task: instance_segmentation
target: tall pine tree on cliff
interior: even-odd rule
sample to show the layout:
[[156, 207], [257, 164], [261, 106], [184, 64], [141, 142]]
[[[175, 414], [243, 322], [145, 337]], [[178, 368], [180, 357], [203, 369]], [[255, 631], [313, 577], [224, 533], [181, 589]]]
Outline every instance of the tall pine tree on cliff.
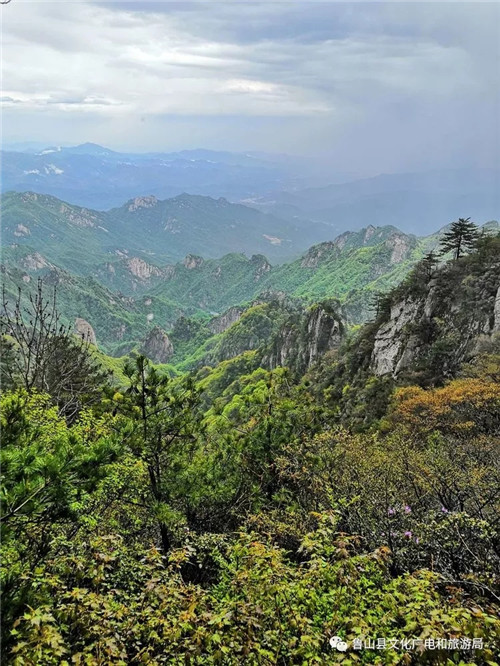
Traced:
[[466, 251], [470, 251], [474, 246], [480, 236], [477, 226], [471, 222], [470, 218], [459, 218], [458, 221], [452, 223], [449, 231], [444, 234], [440, 244], [440, 254], [443, 255], [451, 251], [453, 254], [454, 259], [459, 259]]

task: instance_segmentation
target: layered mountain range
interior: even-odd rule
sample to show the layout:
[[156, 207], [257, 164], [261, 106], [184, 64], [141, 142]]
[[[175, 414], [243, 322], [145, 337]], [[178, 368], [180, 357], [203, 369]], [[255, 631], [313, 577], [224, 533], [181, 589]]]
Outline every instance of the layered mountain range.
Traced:
[[350, 182], [290, 191], [278, 191], [245, 202], [263, 211], [289, 219], [306, 219], [331, 224], [338, 234], [346, 229], [355, 230], [369, 223], [378, 226], [390, 224], [398, 226], [406, 232], [420, 234], [429, 234], [447, 221], [459, 218], [466, 211], [470, 211], [476, 219], [490, 219], [496, 217], [500, 204], [500, 171], [496, 169], [471, 169], [442, 170], [414, 173], [386, 174]]
[[[316, 330], [315, 344], [328, 348], [346, 326], [362, 323], [374, 315], [374, 298], [400, 282], [416, 262], [438, 245], [439, 233], [421, 238], [401, 231], [393, 226], [367, 227], [315, 245], [292, 261], [276, 264], [274, 257], [259, 252], [264, 241], [272, 251], [280, 244], [261, 240], [263, 232], [291, 234], [284, 222], [282, 230], [264, 225], [281, 224], [279, 219], [227, 201], [187, 195], [160, 202], [154, 197], [139, 197], [105, 213], [67, 204], [53, 197], [30, 192], [3, 195], [3, 281], [11, 301], [20, 287], [27, 296], [40, 278], [48, 289], [56, 288], [59, 309], [68, 323], [80, 322], [103, 351], [118, 356], [134, 349], [145, 351], [158, 362], [170, 362], [181, 368], [216, 362], [259, 348], [265, 340], [269, 345], [261, 359], [271, 366], [282, 356], [293, 357], [300, 368], [308, 367], [307, 355], [292, 352], [304, 330]], [[234, 250], [234, 239], [249, 252], [231, 251], [219, 258], [209, 256], [219, 247]], [[323, 314], [311, 323], [309, 308], [319, 301]], [[484, 227], [486, 233], [499, 228], [493, 221]], [[332, 306], [340, 325], [329, 319]], [[235, 237], [225, 235], [229, 227], [235, 230]], [[186, 246], [200, 251], [184, 254]], [[182, 256], [180, 261], [167, 261]]]
[[[375, 226], [394, 225], [406, 232], [421, 235], [428, 234], [466, 212], [478, 220], [497, 218], [500, 205], [500, 169], [468, 168], [437, 170], [413, 173], [383, 174], [361, 179], [341, 172], [336, 164], [324, 166], [309, 158], [261, 153], [235, 153], [205, 150], [189, 150], [167, 153], [143, 153], [117, 152], [96, 144], [88, 143], [71, 147], [51, 147], [35, 150], [13, 146], [2, 154], [2, 174], [1, 191], [33, 192], [51, 195], [86, 208], [105, 210], [122, 206], [123, 202], [152, 195], [159, 199], [174, 198], [186, 192], [247, 205], [285, 221], [292, 226], [322, 223], [332, 226], [329, 236], [318, 238], [313, 231], [308, 244], [329, 238], [348, 230], [358, 230], [371, 224]], [[198, 252], [195, 247], [185, 251]]]
[[295, 182], [295, 170], [287, 158], [262, 154], [239, 154], [220, 151], [190, 150], [168, 153], [142, 153], [117, 152], [92, 143], [69, 147], [52, 146], [41, 150], [30, 150], [14, 147], [2, 153], [3, 174], [2, 192], [11, 190], [22, 191], [29, 190], [39, 193], [52, 195], [86, 207], [105, 209], [120, 205], [128, 199], [153, 193], [159, 198], [173, 197], [185, 191], [208, 196], [224, 196], [234, 200], [264, 194], [270, 189], [285, 188]]

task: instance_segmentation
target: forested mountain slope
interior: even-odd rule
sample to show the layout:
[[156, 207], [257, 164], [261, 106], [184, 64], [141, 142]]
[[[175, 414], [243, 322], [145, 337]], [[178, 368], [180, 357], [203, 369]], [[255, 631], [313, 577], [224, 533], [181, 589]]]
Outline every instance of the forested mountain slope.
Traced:
[[372, 422], [386, 412], [388, 396], [397, 384], [417, 384], [425, 388], [448, 381], [458, 375], [463, 365], [498, 344], [500, 328], [500, 235], [480, 238], [476, 252], [440, 266], [432, 255], [423, 259], [401, 284], [379, 298], [376, 316], [345, 343], [332, 366], [326, 361], [315, 370], [314, 381], [319, 386], [329, 383], [328, 392], [346, 418], [359, 425]]
[[31, 192], [2, 194], [3, 245], [26, 244], [41, 252], [50, 261], [64, 268], [82, 273], [91, 271], [96, 264], [120, 256], [138, 256], [160, 264], [180, 260], [188, 253], [203, 254], [206, 258], [220, 256], [229, 252], [263, 253], [276, 260], [282, 260], [298, 254], [315, 241], [328, 239], [332, 233], [325, 223], [292, 223], [239, 204], [233, 204], [225, 199], [183, 194], [171, 199], [160, 200], [153, 196], [135, 197], [120, 207], [105, 211], [98, 211], [70, 204], [48, 195]]
[[[473, 228], [468, 242], [443, 266], [427, 254], [402, 283], [379, 298], [373, 321], [346, 333], [335, 301], [306, 308], [282, 296], [227, 311], [208, 322], [179, 317], [171, 334], [179, 350], [206, 330], [214, 343], [194, 372], [171, 377], [170, 369], [133, 354], [112, 378], [102, 372], [103, 357], [64, 327], [51, 327], [53, 308], [40, 297], [23, 310], [4, 309], [2, 320], [2, 603], [2, 653], [6, 663], [117, 663], [176, 664], [342, 663], [361, 659], [367, 664], [420, 663], [421, 645], [445, 664], [494, 664], [500, 639], [498, 507], [500, 444], [500, 235], [478, 238]], [[373, 636], [402, 641], [399, 651], [376, 647]], [[154, 327], [153, 352], [161, 336]], [[346, 650], [332, 651], [341, 639]]]
[[5, 297], [10, 304], [14, 302], [20, 289], [23, 304], [27, 304], [36, 292], [39, 280], [43, 285], [45, 293], [49, 294], [56, 290], [58, 305], [63, 321], [72, 327], [78, 319], [84, 319], [92, 328], [99, 347], [110, 354], [121, 355], [121, 345], [128, 351], [155, 325], [155, 317], [168, 329], [184, 313], [184, 309], [180, 304], [161, 299], [151, 299], [144, 297], [133, 299], [109, 290], [93, 277], [80, 277], [49, 264], [42, 256], [34, 252], [18, 254], [16, 263], [12, 264], [3, 256], [4, 262], [2, 266], [1, 279]]
[[[290, 263], [274, 266], [262, 255], [229, 254], [219, 259], [206, 259], [198, 255], [188, 254], [181, 263], [160, 266], [136, 256], [125, 256], [85, 268], [91, 275], [79, 277], [59, 268], [34, 246], [16, 244], [5, 248], [2, 257], [6, 282], [12, 294], [19, 287], [29, 293], [39, 277], [48, 285], [56, 285], [61, 292], [59, 300], [61, 312], [68, 322], [82, 317], [93, 327], [98, 343], [106, 352], [118, 355], [139, 347], [152, 328], [157, 327], [170, 336], [179, 317], [195, 318], [207, 322], [235, 306], [247, 307], [258, 299], [286, 295], [306, 305], [326, 299], [337, 299], [343, 320], [350, 325], [364, 322], [373, 315], [376, 297], [401, 281], [415, 263], [439, 243], [440, 234], [419, 239], [389, 226], [379, 228], [369, 227], [357, 232], [348, 232], [331, 241], [312, 247], [300, 258]], [[493, 222], [484, 227], [484, 233], [494, 233], [499, 224]], [[205, 342], [208, 336], [206, 332], [196, 340]], [[180, 363], [186, 359], [178, 353], [174, 355]], [[30, 237], [28, 241], [37, 243], [37, 239]]]

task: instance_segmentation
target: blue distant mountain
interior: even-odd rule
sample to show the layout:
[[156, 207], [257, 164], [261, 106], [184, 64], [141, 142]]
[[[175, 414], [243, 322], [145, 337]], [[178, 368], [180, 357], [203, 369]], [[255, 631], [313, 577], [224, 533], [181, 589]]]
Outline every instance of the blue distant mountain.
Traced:
[[[86, 143], [73, 147], [54, 146], [35, 151], [4, 151], [2, 155], [2, 191], [30, 191], [54, 196], [70, 203], [103, 211], [122, 205], [124, 201], [151, 194], [160, 199], [173, 198], [185, 192], [243, 203], [284, 220], [293, 226], [320, 223], [332, 226], [332, 235], [369, 226], [394, 225], [406, 232], [424, 235], [459, 217], [469, 217], [478, 222], [500, 218], [500, 170], [479, 168], [439, 170], [416, 173], [384, 174], [375, 177], [318, 187], [304, 187], [311, 182], [322, 185], [330, 180], [328, 172], [314, 178], [315, 166], [306, 159], [261, 153], [238, 153], [201, 149], [172, 152], [128, 153], [114, 151], [94, 143]], [[336, 181], [339, 175], [332, 171], [330, 183]]]
[[138, 196], [153, 194], [159, 198], [173, 197], [187, 191], [194, 194], [217, 197], [222, 196], [234, 201], [249, 197], [258, 197], [273, 189], [283, 189], [289, 186], [293, 177], [292, 170], [282, 158], [274, 163], [271, 157], [206, 150], [193, 150], [168, 153], [119, 153], [91, 142], [73, 147], [52, 146], [36, 151], [2, 151], [2, 191], [30, 191], [55, 196], [75, 204], [102, 210], [121, 205], [123, 201]]
[[306, 218], [316, 222], [324, 222], [334, 227], [339, 232], [359, 229], [370, 224], [375, 226], [394, 225], [406, 232], [424, 235], [432, 232], [437, 228], [460, 217], [470, 217], [477, 222], [485, 222], [500, 217], [500, 170], [472, 168], [429, 171], [418, 173], [384, 174], [371, 178], [322, 187], [290, 191], [274, 192], [255, 200], [244, 202], [266, 212], [286, 218]]

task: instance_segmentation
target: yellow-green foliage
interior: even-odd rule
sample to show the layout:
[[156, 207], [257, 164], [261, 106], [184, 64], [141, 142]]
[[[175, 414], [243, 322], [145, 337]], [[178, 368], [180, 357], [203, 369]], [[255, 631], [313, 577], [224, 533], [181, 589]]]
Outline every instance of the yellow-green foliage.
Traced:
[[[359, 556], [354, 541], [338, 533], [335, 514], [316, 515], [316, 529], [305, 536], [302, 546], [303, 563], [290, 562], [285, 551], [252, 534], [242, 533], [233, 545], [214, 552], [220, 568], [219, 582], [208, 589], [184, 582], [182, 570], [193, 559], [193, 547], [189, 542], [182, 548], [171, 552], [166, 562], [156, 548], [143, 548], [131, 553], [117, 535], [94, 538], [69, 557], [62, 556], [49, 573], [31, 572], [29, 576], [44, 603], [28, 610], [16, 625], [13, 664], [52, 664], [89, 663], [110, 664], [180, 664], [184, 663], [237, 665], [280, 664], [408, 664], [413, 650], [367, 649], [359, 652], [352, 649], [354, 639], [418, 639], [423, 644], [427, 638], [481, 638], [488, 646], [475, 663], [494, 663], [495, 641], [499, 636], [499, 624], [491, 608], [467, 605], [467, 599], [456, 593], [446, 600], [440, 593], [440, 575], [427, 571], [393, 577], [390, 573], [391, 554], [384, 548]], [[447, 664], [459, 663], [461, 650], [434, 651], [433, 658], [448, 659]], [[349, 642], [345, 655], [332, 650], [328, 640], [337, 635]]]
[[[103, 390], [103, 400], [65, 422], [52, 397], [14, 388], [2, 395], [2, 457], [3, 655], [6, 665], [110, 665], [144, 664], [246, 666], [335, 664], [489, 666], [497, 664], [500, 639], [498, 579], [499, 562], [500, 359], [494, 338], [448, 382], [434, 372], [449, 344], [438, 335], [425, 373], [410, 373], [400, 385], [393, 377], [374, 377], [369, 368], [376, 322], [362, 329], [341, 351], [325, 357], [300, 380], [284, 367], [271, 371], [258, 366], [258, 352], [249, 351], [192, 375], [172, 377], [169, 366], [156, 367], [143, 357], [111, 360], [99, 353], [100, 361], [115, 371], [116, 385]], [[355, 639], [419, 640], [423, 649], [353, 649]], [[483, 639], [483, 650], [426, 648], [426, 641]], [[269, 324], [269, 310], [258, 306], [248, 313], [246, 323]], [[345, 652], [332, 649], [329, 641], [334, 635], [349, 642]], [[459, 265], [470, 263], [479, 276], [482, 262], [471, 256]], [[413, 277], [403, 290], [423, 288]], [[495, 283], [490, 274], [488, 285], [490, 297]], [[430, 382], [429, 367], [440, 381]]]
[[111, 357], [94, 347], [93, 352], [97, 360], [104, 368], [112, 373], [114, 383], [121, 385], [126, 384], [126, 378], [123, 372], [124, 366], [128, 357], [124, 356], [120, 357]]

